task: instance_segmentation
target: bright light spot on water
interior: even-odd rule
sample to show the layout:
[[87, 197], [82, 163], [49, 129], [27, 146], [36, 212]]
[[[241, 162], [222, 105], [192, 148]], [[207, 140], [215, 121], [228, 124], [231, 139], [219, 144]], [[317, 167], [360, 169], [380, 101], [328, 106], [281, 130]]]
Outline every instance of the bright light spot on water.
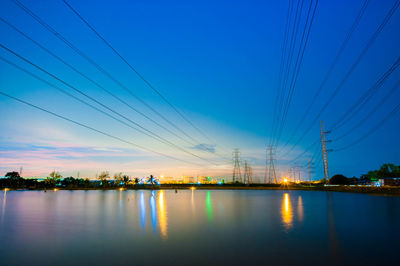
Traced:
[[164, 195], [164, 191], [162, 189], [159, 193], [158, 199], [159, 221], [161, 237], [164, 239], [167, 239], [167, 215], [166, 211]]
[[292, 223], [293, 217], [292, 209], [290, 201], [289, 194], [285, 192], [282, 205], [282, 220], [286, 229], [288, 229], [292, 227]]

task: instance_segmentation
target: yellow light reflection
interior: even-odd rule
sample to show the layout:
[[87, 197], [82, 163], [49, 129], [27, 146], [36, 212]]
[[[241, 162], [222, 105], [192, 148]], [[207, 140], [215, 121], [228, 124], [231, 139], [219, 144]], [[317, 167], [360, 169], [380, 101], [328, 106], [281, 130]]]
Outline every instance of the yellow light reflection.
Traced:
[[288, 193], [284, 193], [284, 196], [282, 204], [282, 221], [284, 225], [286, 228], [287, 229], [291, 228], [292, 226], [293, 215], [289, 195]]
[[6, 188], [4, 189], [3, 200], [2, 205], [1, 218], [1, 222], [3, 222], [4, 215], [6, 206], [6, 196], [8, 189]]
[[164, 191], [162, 190], [160, 190], [158, 198], [158, 213], [160, 230], [161, 236], [163, 239], [167, 239], [167, 215], [165, 201], [164, 195]]
[[303, 221], [304, 213], [303, 207], [302, 198], [300, 195], [298, 198], [298, 204], [297, 209], [298, 219], [301, 223]]

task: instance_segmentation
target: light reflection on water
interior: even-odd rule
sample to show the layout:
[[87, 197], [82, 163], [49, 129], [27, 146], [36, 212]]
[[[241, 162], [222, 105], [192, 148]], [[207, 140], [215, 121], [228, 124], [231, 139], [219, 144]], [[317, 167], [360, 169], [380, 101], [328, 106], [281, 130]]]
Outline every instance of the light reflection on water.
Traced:
[[159, 214], [158, 212], [159, 218], [160, 232], [161, 236], [163, 239], [167, 239], [167, 212], [165, 203], [164, 192], [162, 189], [159, 193], [158, 198], [158, 206]]
[[286, 229], [290, 229], [292, 227], [292, 223], [293, 217], [292, 209], [290, 201], [290, 198], [288, 193], [284, 193], [283, 201], [282, 206], [282, 221]]
[[[78, 258], [81, 264], [109, 265], [114, 264], [180, 264], [176, 261], [189, 261], [193, 264], [316, 264], [340, 264], [344, 261], [349, 264], [375, 263], [390, 264], [394, 255], [399, 235], [397, 230], [400, 223], [400, 197], [381, 197], [358, 194], [297, 191], [210, 191], [198, 190], [179, 190], [177, 194], [173, 190], [103, 191], [14, 191], [2, 192], [0, 235], [0, 264], [11, 265], [76, 264]], [[363, 252], [373, 243], [375, 251], [367, 254]], [[19, 252], [23, 246], [24, 252]]]

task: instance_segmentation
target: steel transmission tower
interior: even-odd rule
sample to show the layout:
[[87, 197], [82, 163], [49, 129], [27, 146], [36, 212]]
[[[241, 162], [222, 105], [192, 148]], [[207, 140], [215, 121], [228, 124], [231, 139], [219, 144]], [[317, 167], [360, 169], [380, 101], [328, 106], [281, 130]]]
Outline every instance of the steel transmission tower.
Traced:
[[240, 167], [240, 160], [239, 162], [240, 154], [239, 149], [234, 149], [233, 154], [233, 164], [234, 166], [233, 171], [233, 175], [232, 177], [233, 183], [239, 182], [240, 184], [242, 181], [242, 179]]
[[297, 174], [297, 180], [295, 181], [301, 182], [301, 167], [297, 166], [295, 168], [295, 175], [297, 171], [298, 176]]
[[326, 134], [331, 133], [325, 131], [324, 122], [322, 121], [320, 121], [320, 127], [321, 141], [322, 155], [324, 170], [324, 176], [327, 182], [329, 183], [330, 178], [329, 176], [329, 172], [327, 154], [327, 148], [326, 143], [330, 141], [327, 141], [326, 138]]
[[248, 161], [245, 161], [244, 168], [244, 183], [247, 184], [251, 184], [252, 182], [252, 167], [246, 162]]
[[268, 161], [269, 163], [268, 156], [268, 148], [266, 148], [265, 166], [265, 170], [264, 183], [271, 183], [268, 180], [268, 175], [269, 171], [268, 173], [269, 168]]
[[269, 146], [267, 152], [267, 154], [269, 149], [269, 164], [268, 175], [268, 179], [269, 183], [272, 183], [272, 179], [274, 183], [277, 184], [276, 173], [275, 171], [274, 160], [275, 162], [273, 150], [272, 146]]

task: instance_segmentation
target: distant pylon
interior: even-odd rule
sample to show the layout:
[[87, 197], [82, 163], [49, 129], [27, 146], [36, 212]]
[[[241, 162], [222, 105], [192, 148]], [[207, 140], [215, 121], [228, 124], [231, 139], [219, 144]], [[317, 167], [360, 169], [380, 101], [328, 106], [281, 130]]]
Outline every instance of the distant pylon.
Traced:
[[244, 166], [244, 183], [247, 184], [251, 184], [252, 182], [252, 167], [246, 162], [248, 161], [245, 161]]
[[308, 161], [308, 165], [309, 179], [310, 184], [311, 182], [311, 160], [309, 157]]
[[19, 175], [22, 176], [23, 169], [22, 165], [20, 168]]
[[266, 154], [265, 161], [265, 170], [264, 183], [270, 183], [268, 179], [269, 167], [268, 152], [268, 148], [266, 148], [266, 152], [265, 156]]
[[328, 142], [326, 139], [326, 134], [331, 132], [327, 132], [325, 131], [324, 122], [322, 121], [320, 121], [320, 125], [321, 141], [322, 156], [324, 169], [324, 176], [327, 182], [329, 183], [330, 178], [329, 176], [329, 172], [327, 154], [327, 150], [326, 143]]
[[298, 181], [301, 182], [301, 168], [300, 167], [296, 167], [297, 172], [298, 176]]
[[233, 154], [233, 164], [234, 166], [233, 170], [233, 174], [232, 179], [233, 183], [239, 182], [240, 184], [242, 181], [242, 179], [240, 167], [240, 163], [239, 159], [240, 155], [239, 149], [234, 149]]
[[269, 161], [268, 178], [268, 183], [272, 183], [272, 181], [276, 184], [277, 182], [275, 168], [274, 163], [275, 159], [274, 158], [273, 147], [271, 146], [268, 147], [267, 154], [269, 149]]

